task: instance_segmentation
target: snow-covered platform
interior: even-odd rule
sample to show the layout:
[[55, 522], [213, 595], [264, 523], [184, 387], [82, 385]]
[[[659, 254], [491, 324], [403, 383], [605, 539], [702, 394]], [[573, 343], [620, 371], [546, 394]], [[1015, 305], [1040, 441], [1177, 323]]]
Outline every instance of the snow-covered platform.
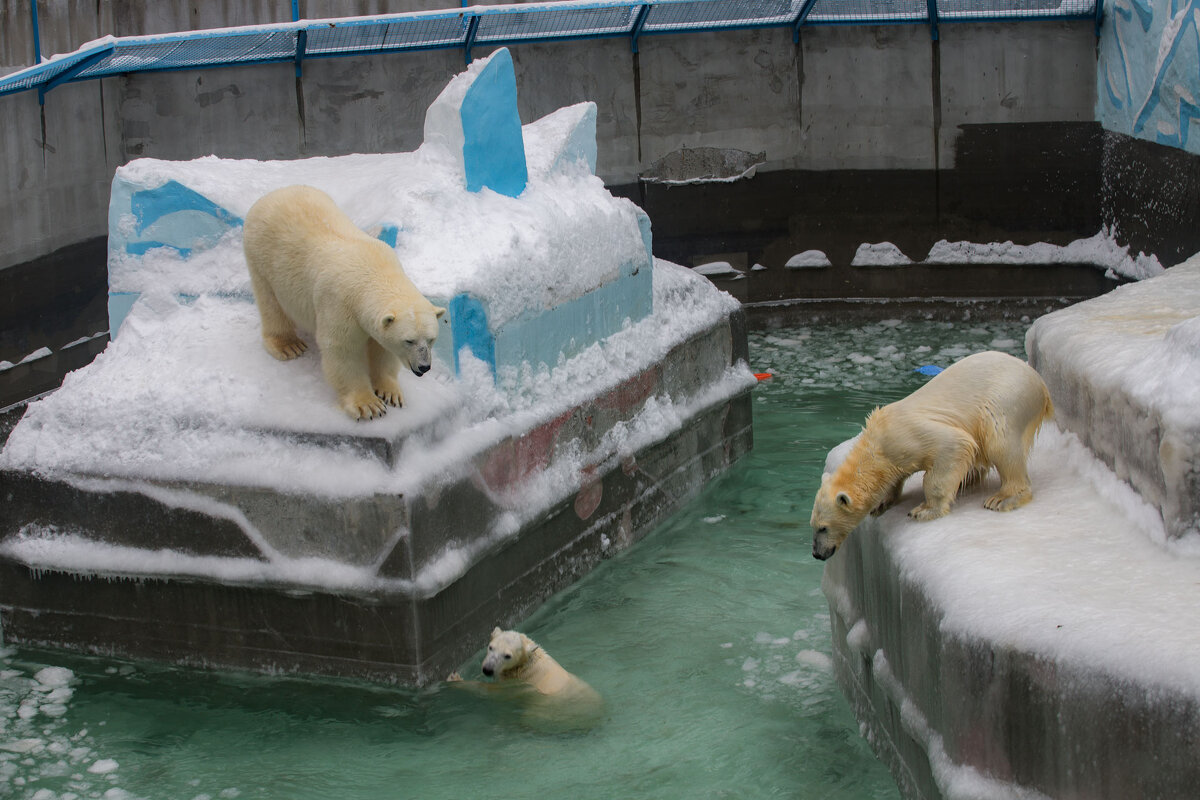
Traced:
[[[998, 480], [995, 476], [959, 499], [950, 516], [920, 524], [904, 516], [921, 497], [920, 474], [911, 479], [898, 506], [861, 524], [825, 567], [823, 587], [830, 604], [836, 672], [870, 742], [891, 769], [906, 798], [1179, 798], [1195, 796], [1200, 777], [1200, 635], [1194, 621], [1200, 609], [1200, 532], [1168, 497], [1173, 486], [1195, 501], [1196, 429], [1200, 368], [1193, 336], [1200, 316], [1200, 273], [1191, 261], [1156, 277], [1039, 319], [1028, 334], [1026, 346], [1049, 386], [1061, 420], [1040, 432], [1029, 462], [1035, 500], [1017, 511], [1001, 515], [981, 507]], [[1147, 482], [1131, 465], [1162, 463], [1167, 481]], [[841, 461], [845, 444], [829, 454], [828, 467]]]
[[[632, 203], [612, 197], [595, 176], [595, 106], [574, 106], [522, 127], [517, 119], [511, 60], [500, 50], [453, 81], [427, 115], [425, 146], [413, 153], [283, 162], [132, 162], [114, 179], [109, 250], [113, 342], [91, 365], [67, 376], [61, 390], [31, 405], [0, 451], [0, 623], [5, 640], [193, 664], [332, 674], [419, 684], [443, 678], [497, 625], [507, 627], [609, 555], [625, 548], [752, 446], [745, 324], [739, 304], [698, 275], [650, 256], [648, 222]], [[325, 189], [361, 227], [391, 242], [417, 288], [449, 308], [429, 374], [400, 374], [405, 406], [366, 423], [348, 419], [324, 379], [315, 347], [296, 361], [277, 362], [264, 351], [241, 248], [241, 218], [258, 195], [294, 182]]]

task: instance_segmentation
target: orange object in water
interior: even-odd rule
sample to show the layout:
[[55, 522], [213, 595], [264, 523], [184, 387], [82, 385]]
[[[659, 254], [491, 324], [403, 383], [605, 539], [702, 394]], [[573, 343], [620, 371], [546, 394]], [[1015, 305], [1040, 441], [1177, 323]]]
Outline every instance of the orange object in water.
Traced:
[[768, 380], [774, 376], [770, 373], [755, 373], [754, 375], [758, 381]]

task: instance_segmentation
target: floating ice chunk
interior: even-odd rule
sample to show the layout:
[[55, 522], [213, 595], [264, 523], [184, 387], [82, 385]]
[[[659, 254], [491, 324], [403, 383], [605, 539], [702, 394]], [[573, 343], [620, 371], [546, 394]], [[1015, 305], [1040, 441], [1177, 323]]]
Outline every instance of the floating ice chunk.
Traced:
[[34, 679], [39, 683], [47, 687], [66, 687], [74, 678], [74, 674], [72, 670], [60, 667], [46, 667], [39, 671], [34, 675]]
[[829, 655], [822, 652], [810, 649], [799, 651], [796, 656], [796, 662], [800, 664], [818, 669], [822, 671], [831, 672], [833, 668], [832, 660]]
[[897, 246], [889, 242], [869, 244], [869, 243], [860, 244], [850, 266], [901, 266], [913, 263]]
[[810, 249], [794, 255], [788, 259], [784, 266], [789, 269], [819, 268], [832, 266], [831, 262], [827, 256], [822, 250]]
[[94, 774], [108, 774], [118, 769], [119, 763], [112, 759], [98, 759], [87, 768], [88, 772]]
[[45, 743], [42, 739], [36, 738], [26, 738], [7, 742], [0, 742], [0, 750], [9, 752], [22, 754], [35, 752], [43, 748]]

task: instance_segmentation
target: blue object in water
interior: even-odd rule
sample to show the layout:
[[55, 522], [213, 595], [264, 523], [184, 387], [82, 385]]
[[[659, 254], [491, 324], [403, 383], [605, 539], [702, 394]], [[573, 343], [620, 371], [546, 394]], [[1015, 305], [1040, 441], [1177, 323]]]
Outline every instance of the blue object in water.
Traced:
[[913, 371], [928, 376], [934, 376], [942, 372], [944, 368], [934, 365], [924, 365], [914, 369]]

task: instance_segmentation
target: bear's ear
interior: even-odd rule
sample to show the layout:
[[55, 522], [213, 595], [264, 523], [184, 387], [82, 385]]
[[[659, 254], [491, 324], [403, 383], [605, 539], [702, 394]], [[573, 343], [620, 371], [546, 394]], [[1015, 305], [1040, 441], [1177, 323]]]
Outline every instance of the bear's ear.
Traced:
[[501, 634], [502, 632], [499, 627], [495, 627], [491, 633], [491, 638], [495, 638]]
[[438, 320], [445, 314], [447, 309], [443, 307], [435, 307], [435, 316]]
[[386, 330], [394, 323], [396, 319], [395, 315], [389, 312], [384, 315], [381, 320], [381, 325], [382, 329]]
[[841, 491], [843, 492], [838, 492], [835, 499], [839, 506], [846, 507], [850, 507], [852, 500], [848, 493]]

